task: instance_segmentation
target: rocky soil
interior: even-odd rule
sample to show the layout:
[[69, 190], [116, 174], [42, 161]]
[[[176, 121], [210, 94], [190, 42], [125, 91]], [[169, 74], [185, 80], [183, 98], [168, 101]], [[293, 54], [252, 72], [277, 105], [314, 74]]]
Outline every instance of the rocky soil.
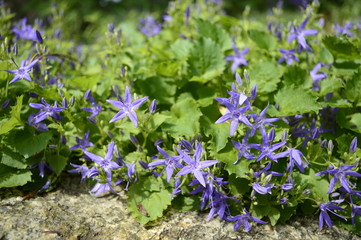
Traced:
[[54, 191], [36, 196], [23, 201], [21, 197], [9, 193], [0, 200], [0, 240], [33, 239], [119, 239], [123, 240], [170, 239], [202, 240], [209, 239], [215, 240], [238, 239], [250, 240], [265, 239], [300, 239], [304, 240], [311, 239], [332, 239], [343, 240], [350, 239], [355, 240], [360, 238], [344, 229], [335, 226], [331, 229], [318, 230], [318, 217], [292, 219], [288, 224], [272, 227], [268, 225], [253, 225], [252, 233], [245, 233], [240, 229], [234, 232], [233, 225], [215, 218], [209, 221], [205, 221], [207, 214], [195, 212], [170, 212], [160, 221], [151, 226], [142, 226], [127, 212], [125, 196], [108, 195], [96, 198], [87, 193], [92, 187], [85, 184], [79, 185], [79, 178], [70, 177], [65, 179], [61, 185]]

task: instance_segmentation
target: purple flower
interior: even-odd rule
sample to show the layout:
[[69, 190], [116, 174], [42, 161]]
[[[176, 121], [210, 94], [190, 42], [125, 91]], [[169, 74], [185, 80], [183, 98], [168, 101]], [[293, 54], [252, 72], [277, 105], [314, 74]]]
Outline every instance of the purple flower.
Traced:
[[253, 190], [258, 193], [262, 195], [264, 195], [268, 193], [268, 194], [272, 194], [272, 192], [271, 188], [275, 186], [274, 185], [269, 183], [265, 184], [267, 185], [262, 186], [258, 183], [260, 182], [255, 182], [257, 183], [253, 183], [252, 186]]
[[90, 158], [93, 161], [98, 164], [100, 168], [103, 168], [108, 182], [111, 183], [112, 179], [112, 174], [111, 169], [116, 169], [121, 168], [116, 162], [112, 161], [114, 148], [114, 142], [112, 141], [108, 146], [108, 150], [104, 158], [101, 157], [92, 153], [85, 151], [84, 150], [84, 154]]
[[149, 108], [150, 113], [153, 114], [156, 110], [157, 104], [155, 98], [151, 103], [150, 107]]
[[280, 119], [278, 118], [265, 118], [266, 113], [269, 105], [268, 104], [264, 110], [259, 114], [260, 115], [254, 114], [250, 115], [253, 117], [254, 121], [251, 132], [250, 137], [254, 136], [255, 133], [258, 128], [263, 138], [267, 138], [267, 136], [266, 129], [264, 125], [270, 125], [275, 127], [275, 125], [270, 124]]
[[340, 182], [341, 186], [349, 193], [352, 191], [350, 187], [354, 188], [356, 186], [354, 186], [348, 181], [346, 177], [347, 175], [355, 177], [361, 177], [361, 174], [354, 171], [348, 170], [350, 169], [357, 166], [358, 165], [342, 165], [338, 168], [336, 169], [331, 165], [330, 165], [327, 170], [322, 171], [315, 174], [315, 176], [319, 176], [325, 174], [330, 174], [335, 176], [331, 179], [328, 191], [328, 193], [331, 193], [333, 189], [336, 182]]
[[327, 77], [327, 74], [323, 73], [324, 72], [318, 73], [319, 69], [324, 65], [322, 63], [318, 63], [310, 72], [310, 75], [313, 81], [313, 89], [315, 90], [319, 90], [319, 81]]
[[296, 165], [300, 171], [300, 172], [304, 173], [304, 167], [307, 167], [309, 163], [301, 151], [298, 150], [293, 148], [288, 149], [290, 150], [276, 154], [277, 159], [278, 158], [282, 158], [288, 156], [289, 156], [289, 162], [287, 166], [286, 171], [292, 173], [295, 163]]
[[354, 36], [353, 35], [349, 30], [351, 30], [352, 26], [353, 26], [353, 22], [350, 22], [348, 23], [343, 26], [340, 26], [337, 22], [334, 26], [334, 30], [337, 32], [337, 36], [343, 35], [344, 34], [350, 37]]
[[220, 218], [223, 219], [227, 219], [225, 215], [226, 213], [229, 215], [228, 205], [226, 201], [228, 199], [232, 199], [235, 197], [229, 197], [220, 192], [215, 192], [212, 197], [213, 197], [212, 201], [209, 205], [210, 208], [211, 206], [211, 209], [208, 216], [206, 220], [208, 221], [213, 217], [216, 212]]
[[1, 108], [4, 109], [6, 109], [9, 105], [11, 101], [12, 100], [8, 99], [6, 100], [1, 104]]
[[277, 159], [282, 157], [283, 156], [279, 155], [272, 153], [286, 144], [286, 142], [281, 142], [271, 145], [269, 145], [269, 143], [268, 139], [264, 140], [262, 146], [260, 146], [254, 147], [261, 151], [261, 153], [257, 159], [257, 161], [259, 161], [265, 157], [267, 157], [272, 160], [272, 161], [277, 162]]
[[90, 107], [92, 108], [80, 108], [83, 110], [91, 113], [92, 114], [88, 117], [89, 121], [97, 123], [96, 122], [94, 118], [94, 117], [98, 115], [102, 110], [101, 104], [99, 102], [98, 105], [95, 101], [95, 100], [91, 94], [91, 92], [90, 90], [86, 91], [86, 92], [84, 97], [86, 101], [90, 101], [92, 106]]
[[201, 169], [209, 167], [219, 162], [216, 160], [210, 160], [200, 161], [202, 154], [203, 148], [201, 144], [202, 143], [198, 143], [196, 148], [195, 153], [192, 158], [186, 153], [179, 149], [177, 149], [182, 158], [188, 165], [184, 167], [178, 172], [176, 176], [185, 175], [191, 173], [195, 176], [195, 178], [199, 181], [201, 185], [206, 186], [205, 180], [203, 175]]
[[[253, 127], [252, 126], [248, 119], [246, 115], [244, 115], [245, 113], [249, 108], [249, 106], [245, 106], [243, 107], [237, 108], [237, 105], [233, 104], [228, 104], [223, 102], [222, 104], [227, 104], [227, 109], [224, 115], [218, 119], [215, 123], [216, 124], [225, 122], [229, 120], [231, 120], [230, 129], [230, 136], [233, 136], [237, 129], [240, 122], [241, 122], [251, 127]], [[216, 98], [217, 102], [218, 101], [220, 99]]]
[[40, 110], [35, 116], [35, 124], [40, 122], [44, 120], [49, 116], [53, 118], [58, 121], [61, 121], [61, 116], [57, 113], [60, 112], [65, 109], [63, 107], [59, 107], [57, 106], [57, 102], [55, 102], [53, 107], [44, 100], [44, 98], [41, 99], [42, 104], [36, 103], [29, 103], [29, 106], [36, 109], [40, 109]]
[[343, 199], [341, 200], [334, 200], [327, 203], [321, 203], [319, 207], [321, 211], [320, 210], [319, 221], [319, 229], [322, 229], [324, 222], [331, 228], [332, 228], [332, 222], [330, 217], [328, 214], [328, 212], [332, 213], [337, 216], [347, 221], [348, 220], [344, 217], [338, 214], [331, 210], [347, 210], [331, 203], [340, 203], [344, 201]]
[[126, 87], [125, 93], [124, 100], [119, 101], [113, 100], [106, 100], [114, 106], [120, 109], [121, 109], [110, 121], [110, 123], [121, 119], [125, 117], [126, 116], [128, 116], [132, 122], [137, 128], [138, 124], [138, 121], [137, 116], [134, 110], [140, 107], [148, 98], [149, 97], [144, 97], [133, 102], [132, 101], [132, 97], [130, 91], [128, 87]]
[[304, 148], [310, 140], [313, 140], [318, 139], [320, 132], [322, 132], [324, 131], [319, 129], [321, 128], [316, 127], [316, 119], [312, 119], [311, 126], [307, 127], [306, 123], [304, 123], [298, 126], [292, 131], [292, 135], [296, 137], [303, 137], [304, 139], [302, 143], [302, 147]]
[[232, 140], [233, 145], [238, 151], [238, 156], [237, 161], [236, 161], [232, 164], [237, 164], [241, 158], [242, 157], [244, 157], [248, 159], [253, 159], [257, 157], [249, 151], [250, 149], [255, 148], [256, 148], [257, 144], [248, 144], [248, 139], [249, 131], [248, 131], [242, 140], [242, 143], [237, 142]]
[[83, 139], [81, 139], [77, 137], [76, 136], [76, 140], [77, 144], [69, 148], [69, 150], [77, 149], [79, 148], [83, 150], [86, 150], [87, 147], [91, 147], [95, 145], [94, 144], [88, 140], [89, 136], [89, 131], [90, 133], [89, 129], [84, 135]]
[[356, 205], [352, 204], [351, 211], [351, 217], [353, 227], [354, 225], [354, 219], [356, 215], [356, 214], [360, 216], [361, 216], [361, 206]]
[[251, 215], [245, 208], [244, 210], [245, 214], [234, 216], [236, 217], [230, 217], [226, 220], [231, 221], [236, 221], [234, 228], [235, 232], [239, 227], [243, 225], [245, 229], [244, 228], [244, 232], [250, 232], [252, 228], [251, 229], [251, 225], [249, 221], [253, 221], [262, 224], [266, 224], [268, 223], [252, 216]]
[[243, 57], [248, 53], [249, 49], [250, 48], [246, 48], [240, 52], [235, 43], [234, 41], [233, 43], [233, 49], [235, 53], [235, 55], [231, 55], [226, 57], [225, 60], [227, 61], [231, 61], [233, 62], [231, 68], [232, 72], [235, 72], [237, 68], [241, 65], [247, 66], [248, 65], [247, 60]]
[[105, 193], [111, 191], [115, 193], [116, 194], [118, 194], [112, 187], [110, 183], [106, 182], [107, 183], [98, 183], [100, 182], [96, 183], [92, 190], [90, 190], [90, 193], [94, 195], [92, 196], [97, 196], [103, 193]]
[[288, 41], [288, 42], [292, 42], [293, 40], [297, 39], [298, 42], [302, 50], [303, 49], [310, 49], [310, 48], [307, 44], [305, 37], [305, 36], [314, 35], [318, 33], [318, 32], [319, 31], [310, 29], [306, 30], [304, 29], [309, 19], [309, 17], [307, 17], [300, 25], [299, 27], [295, 26], [292, 27], [291, 32], [292, 35], [289, 36]]
[[25, 79], [29, 81], [32, 81], [29, 72], [38, 61], [38, 59], [36, 59], [27, 65], [26, 64], [26, 60], [23, 60], [19, 68], [15, 70], [5, 70], [7, 73], [15, 74], [14, 78], [8, 83], [10, 84], [17, 81], [21, 79]]
[[11, 30], [17, 37], [18, 38], [30, 40], [35, 41], [37, 41], [38, 37], [37, 39], [36, 30], [31, 26], [26, 24], [27, 19], [23, 17], [17, 26], [13, 26]]
[[[214, 195], [217, 195], [217, 192], [219, 192], [219, 188], [228, 183], [227, 181], [222, 181], [223, 179], [222, 178], [218, 178], [212, 175], [211, 173], [207, 172], [202, 172], [203, 175], [205, 179], [206, 186], [202, 185], [191, 191], [190, 194], [197, 194], [201, 192], [202, 192], [201, 203], [200, 209], [202, 210], [204, 208], [207, 201], [210, 200], [211, 204], [209, 205], [212, 205]], [[193, 179], [189, 185], [190, 186], [196, 185], [201, 183], [197, 179]]]
[[163, 25], [159, 23], [151, 16], [149, 16], [144, 19], [140, 19], [140, 23], [139, 30], [147, 37], [153, 36], [159, 34], [161, 30], [162, 26]]
[[256, 178], [261, 178], [261, 175], [264, 173], [266, 176], [272, 174], [272, 176], [282, 176], [285, 174], [281, 173], [280, 173], [272, 171], [268, 171], [271, 167], [272, 162], [269, 162], [261, 171], [255, 172], [254, 171], [253, 177]]
[[284, 197], [280, 199], [279, 202], [279, 203], [283, 205], [288, 203], [288, 198], [286, 197]]
[[41, 132], [48, 131], [47, 125], [44, 123], [38, 122], [37, 124], [36, 122], [37, 118], [36, 120], [35, 114], [30, 114], [28, 118], [28, 120], [27, 124], [35, 128], [39, 131]]
[[135, 163], [125, 163], [126, 167], [128, 168], [127, 171], [128, 180], [127, 183], [125, 190], [128, 191], [128, 188], [134, 174], [135, 179], [134, 180], [135, 183], [137, 181], [136, 172], [135, 165], [136, 167]]
[[282, 57], [278, 60], [278, 64], [280, 64], [284, 62], [285, 60], [287, 64], [288, 65], [292, 65], [293, 61], [299, 62], [299, 59], [294, 55], [295, 51], [295, 49], [288, 50], [284, 49], [278, 49], [280, 53], [281, 52], [282, 53]]
[[150, 168], [160, 165], [164, 165], [166, 166], [165, 169], [167, 176], [167, 182], [169, 183], [174, 171], [175, 167], [179, 168], [183, 168], [183, 165], [178, 161], [182, 158], [179, 156], [174, 156], [170, 157], [163, 149], [158, 146], [157, 147], [158, 151], [159, 151], [164, 158], [165, 159], [160, 159], [155, 161], [148, 164], [148, 167], [152, 167]]
[[87, 166], [83, 165], [78, 165], [70, 163], [71, 166], [75, 168], [67, 171], [70, 173], [80, 173], [82, 177], [81, 178], [81, 182], [84, 182], [86, 178], [87, 177], [88, 177], [89, 168]]
[[289, 176], [288, 179], [288, 183], [283, 184], [281, 187], [283, 191], [288, 191], [294, 188], [293, 180], [292, 177]]
[[186, 10], [185, 11], [185, 18], [186, 20], [185, 19], [186, 24], [188, 24], [188, 20], [190, 16], [190, 6], [187, 6]]
[[[268, 28], [269, 32], [273, 34], [280, 40], [282, 40], [282, 34], [281, 29], [282, 31], [283, 26], [279, 24], [275, 25], [275, 24], [271, 22], [271, 23], [268, 24]], [[274, 24], [275, 26], [273, 29]]]
[[172, 198], [176, 195], [178, 195], [181, 191], [180, 187], [181, 183], [181, 181], [180, 177], [176, 177], [174, 183], [174, 188], [172, 192], [171, 198]]
[[349, 149], [349, 152], [352, 153], [356, 152], [357, 146], [357, 137], [353, 137], [355, 138], [351, 141]]
[[39, 176], [43, 178], [44, 178], [45, 168], [47, 168], [52, 171], [54, 172], [54, 171], [51, 167], [47, 165], [45, 161], [40, 161], [40, 162], [30, 167], [29, 169], [32, 169], [38, 167], [39, 171]]

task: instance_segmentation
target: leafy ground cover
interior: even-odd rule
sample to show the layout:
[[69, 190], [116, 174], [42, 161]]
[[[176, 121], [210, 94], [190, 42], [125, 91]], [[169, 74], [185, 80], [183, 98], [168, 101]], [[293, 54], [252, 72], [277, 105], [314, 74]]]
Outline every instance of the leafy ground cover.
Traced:
[[[61, 174], [81, 174], [83, 181], [91, 181], [95, 187], [89, 192], [95, 196], [110, 192], [127, 195], [129, 212], [143, 224], [158, 220], [168, 208], [209, 211], [208, 219], [217, 217], [234, 223], [235, 230], [251, 231], [250, 222], [275, 224], [285, 222], [295, 215], [319, 214], [319, 228], [331, 227], [335, 221], [360, 235], [361, 195], [359, 165], [360, 150], [357, 139], [361, 131], [361, 49], [360, 39], [361, 23], [357, 16], [349, 15], [337, 20], [323, 14], [317, 1], [300, 7], [299, 12], [291, 17], [284, 11], [281, 3], [271, 9], [265, 19], [254, 19], [250, 8], [245, 8], [241, 16], [233, 17], [224, 13], [222, 1], [171, 1], [163, 14], [159, 12], [141, 16], [132, 12], [120, 21], [106, 19], [78, 34], [87, 36], [87, 42], [79, 42], [83, 37], [73, 37], [75, 26], [69, 26], [65, 4], [53, 4], [49, 16], [30, 23], [26, 18], [17, 21], [5, 4], [1, 4], [0, 29], [1, 38], [0, 81], [0, 149], [0, 188], [21, 187], [31, 195], [50, 190]], [[87, 17], [98, 19], [96, 14]]]

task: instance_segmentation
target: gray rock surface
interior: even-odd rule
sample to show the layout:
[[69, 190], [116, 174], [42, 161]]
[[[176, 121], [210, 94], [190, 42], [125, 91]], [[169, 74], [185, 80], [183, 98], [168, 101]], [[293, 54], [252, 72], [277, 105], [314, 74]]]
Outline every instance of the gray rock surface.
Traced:
[[333, 239], [342, 240], [350, 239], [355, 240], [360, 238], [344, 229], [335, 226], [331, 229], [318, 230], [318, 217], [292, 219], [288, 224], [272, 227], [268, 225], [253, 225], [252, 233], [245, 233], [241, 230], [233, 231], [233, 224], [224, 222], [215, 217], [209, 221], [205, 221], [207, 214], [195, 212], [178, 212], [174, 211], [167, 213], [163, 219], [152, 226], [142, 226], [127, 212], [125, 196], [108, 195], [96, 198], [87, 193], [92, 187], [85, 184], [79, 185], [79, 178], [65, 178], [56, 190], [22, 201], [21, 197], [10, 196], [0, 200], [0, 240], [27, 239], [126, 239], [132, 240], [161, 239], [185, 239], [189, 240], [198, 239], [211, 239], [215, 240], [222, 239], [299, 239]]

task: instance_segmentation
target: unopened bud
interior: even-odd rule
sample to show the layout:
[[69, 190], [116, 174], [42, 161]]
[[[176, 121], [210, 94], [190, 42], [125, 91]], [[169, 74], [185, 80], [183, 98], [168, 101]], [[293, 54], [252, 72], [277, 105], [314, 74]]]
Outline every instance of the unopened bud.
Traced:
[[36, 31], [36, 36], [39, 43], [42, 44], [43, 43], [43, 39], [41, 34], [37, 29]]

